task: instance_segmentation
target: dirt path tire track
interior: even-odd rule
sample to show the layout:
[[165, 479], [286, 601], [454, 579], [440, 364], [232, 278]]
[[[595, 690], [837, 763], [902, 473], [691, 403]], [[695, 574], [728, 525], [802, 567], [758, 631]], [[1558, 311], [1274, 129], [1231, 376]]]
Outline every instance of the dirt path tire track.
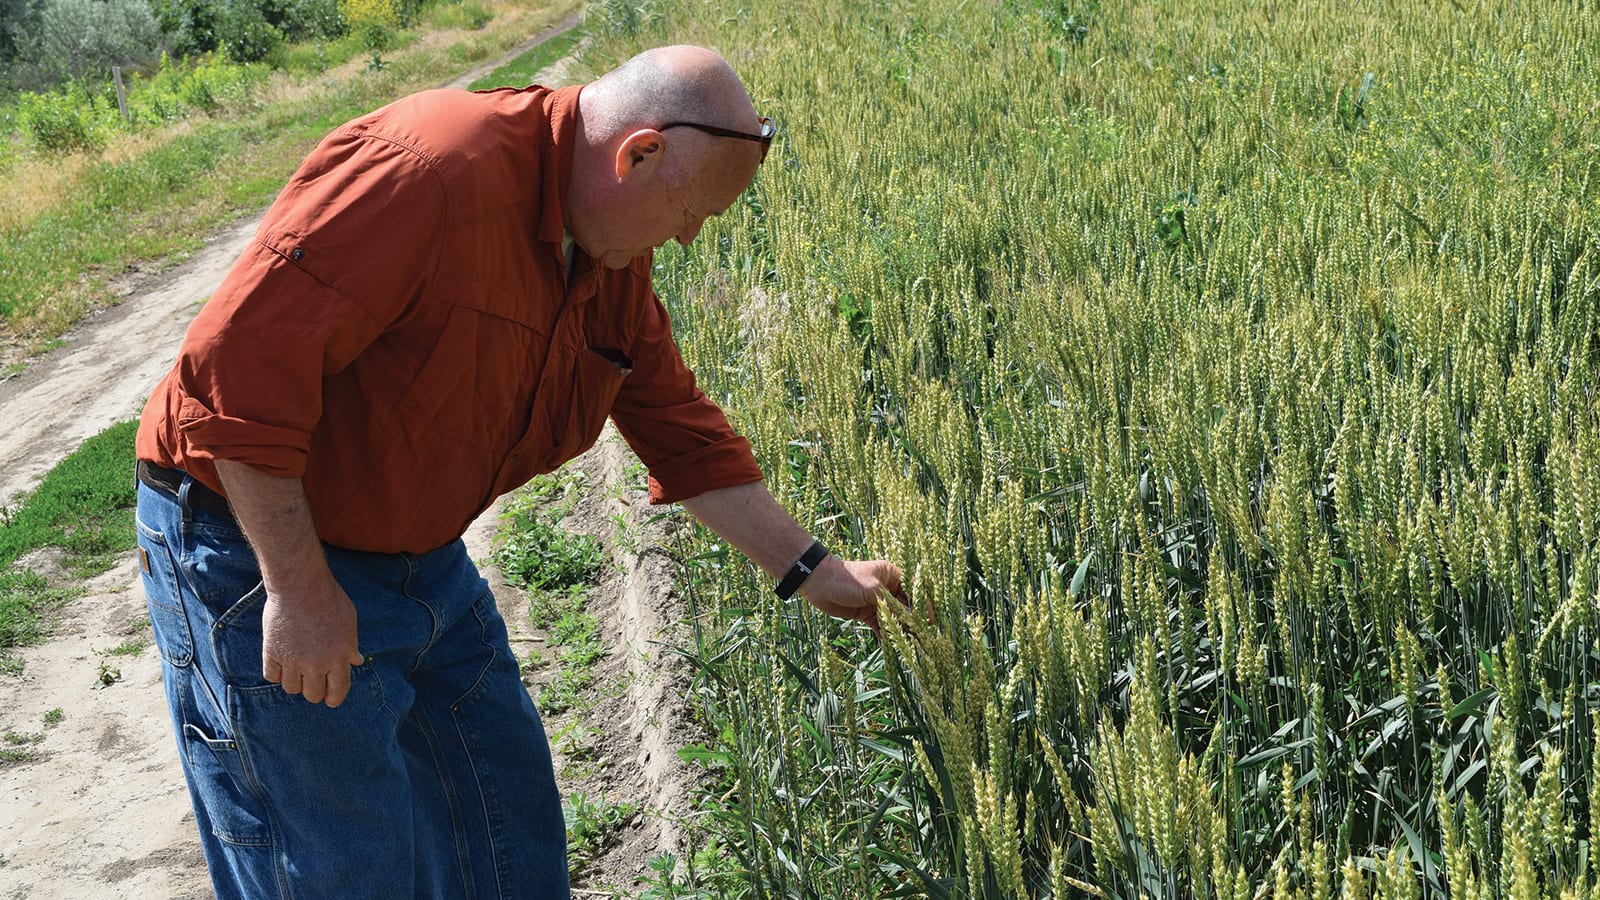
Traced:
[[[105, 651], [149, 633], [142, 592], [131, 554], [115, 568], [85, 584], [86, 594], [69, 605], [47, 643], [22, 650], [23, 676], [0, 676], [0, 730], [39, 735], [34, 762], [0, 767], [0, 898], [203, 897], [211, 895], [167, 715], [158, 656], [152, 647], [128, 656], [109, 656]], [[648, 808], [593, 867], [593, 874], [627, 891], [645, 873], [649, 857], [662, 850], [684, 851], [681, 821], [693, 775], [675, 754], [687, 729], [681, 700], [688, 677], [676, 658], [656, 644], [682, 615], [671, 596], [671, 566], [657, 550], [666, 526], [650, 521], [641, 496], [607, 498], [601, 484], [623, 476], [628, 451], [610, 436], [579, 461], [597, 488], [585, 502], [587, 530], [603, 533], [619, 510], [630, 516], [636, 546], [625, 551], [610, 541], [618, 575], [599, 587], [596, 602], [611, 648], [610, 676], [627, 686], [599, 714], [610, 739], [603, 751], [618, 761], [613, 771], [585, 786]], [[69, 333], [59, 349], [33, 360], [21, 374], [0, 382], [0, 505], [33, 488], [54, 464], [103, 428], [137, 415], [148, 392], [171, 365], [191, 317], [225, 275], [258, 226], [259, 214], [223, 229], [201, 250], [171, 272], [130, 283], [123, 301], [97, 313]], [[475, 68], [444, 86], [460, 87], [580, 22], [576, 13], [493, 61]], [[525, 632], [526, 600], [486, 569], [508, 622]], [[468, 531], [468, 547], [477, 560], [487, 556], [498, 510], [490, 510]], [[39, 571], [66, 579], [47, 551], [23, 561]], [[541, 72], [538, 80], [560, 84], [559, 63]], [[44, 725], [46, 713], [60, 707], [66, 716], [59, 724]], [[100, 684], [102, 664], [118, 670], [115, 682]]]

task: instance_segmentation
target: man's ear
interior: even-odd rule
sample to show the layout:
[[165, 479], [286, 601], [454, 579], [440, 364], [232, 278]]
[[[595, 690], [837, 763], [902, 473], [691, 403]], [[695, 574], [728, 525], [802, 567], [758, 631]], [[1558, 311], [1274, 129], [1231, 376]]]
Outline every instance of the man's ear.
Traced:
[[665, 140], [663, 135], [658, 130], [646, 128], [637, 130], [627, 135], [619, 144], [614, 160], [616, 177], [620, 180], [626, 180], [634, 175], [652, 171], [660, 162]]

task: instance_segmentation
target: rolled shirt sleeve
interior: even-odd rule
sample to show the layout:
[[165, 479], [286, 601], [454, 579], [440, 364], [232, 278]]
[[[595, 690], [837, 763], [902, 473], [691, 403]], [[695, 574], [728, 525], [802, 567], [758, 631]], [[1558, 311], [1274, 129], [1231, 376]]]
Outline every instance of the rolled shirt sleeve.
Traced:
[[444, 189], [425, 158], [393, 141], [346, 129], [333, 133], [302, 166], [266, 216], [256, 236], [193, 323], [173, 375], [178, 381], [179, 408], [175, 411], [185, 459], [234, 460], [282, 477], [298, 477], [304, 473], [314, 430], [323, 413], [323, 377], [343, 369], [419, 299], [433, 269], [445, 207]]
[[652, 294], [643, 314], [633, 353], [635, 368], [614, 402], [611, 419], [648, 470], [651, 504], [678, 502], [717, 489], [760, 481], [763, 476], [747, 440], [734, 432], [721, 408], [700, 390], [693, 374], [685, 364], [670, 332], [670, 317], [658, 298]]

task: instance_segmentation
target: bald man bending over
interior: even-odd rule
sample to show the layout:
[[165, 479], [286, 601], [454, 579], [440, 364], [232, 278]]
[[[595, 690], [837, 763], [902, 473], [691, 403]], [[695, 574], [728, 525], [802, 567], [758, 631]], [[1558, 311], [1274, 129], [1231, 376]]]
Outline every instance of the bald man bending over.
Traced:
[[497, 497], [589, 448], [609, 415], [649, 470], [652, 503], [678, 502], [772, 575], [783, 598], [797, 590], [822, 611], [876, 625], [876, 598], [900, 592], [900, 571], [886, 561], [845, 561], [829, 555], [767, 493], [750, 449], [685, 368], [650, 280], [652, 250], [673, 238], [686, 245], [748, 186], [774, 135], [725, 61], [704, 48], [670, 47], [645, 52], [585, 87], [416, 94], [338, 128], [309, 156], [267, 213], [257, 235], [190, 328], [177, 362], [148, 400], [138, 436], [140, 561], [179, 747], [213, 883], [220, 898], [500, 897], [551, 900], [569, 896], [562, 815], [547, 743], [490, 592], [463, 548], [461, 533]]

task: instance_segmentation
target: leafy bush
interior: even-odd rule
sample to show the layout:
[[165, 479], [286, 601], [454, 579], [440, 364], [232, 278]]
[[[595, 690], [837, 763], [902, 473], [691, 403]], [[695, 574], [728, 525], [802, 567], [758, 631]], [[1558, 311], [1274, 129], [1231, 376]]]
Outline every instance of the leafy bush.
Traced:
[[235, 61], [254, 62], [267, 59], [279, 49], [283, 42], [283, 34], [267, 20], [261, 9], [246, 0], [228, 0], [220, 5], [214, 24], [214, 33], [217, 40], [217, 49]]
[[338, 38], [347, 32], [336, 0], [259, 0], [259, 6], [266, 20], [283, 34], [286, 40], [293, 42]]
[[345, 26], [336, 0], [153, 0], [155, 14], [173, 52], [181, 56], [191, 56], [218, 50], [236, 61], [249, 62], [271, 59], [281, 50], [284, 42], [335, 38], [345, 34]]
[[0, 64], [9, 65], [18, 55], [20, 38], [36, 30], [39, 13], [39, 4], [33, 0], [0, 0]]
[[135, 121], [153, 124], [181, 118], [190, 110], [209, 112], [246, 102], [264, 73], [261, 67], [238, 64], [220, 56], [208, 55], [192, 67], [173, 63], [169, 57], [163, 56], [159, 68], [148, 80], [134, 82], [130, 90], [130, 114]]
[[25, 92], [18, 97], [18, 122], [35, 147], [48, 151], [95, 150], [104, 145], [108, 119], [115, 111], [108, 108], [103, 100], [75, 82], [66, 91], [44, 94]]
[[218, 6], [213, 0], [152, 0], [152, 9], [172, 53], [180, 57], [198, 55], [215, 50], [217, 46], [216, 25]]
[[351, 33], [359, 35], [363, 49], [378, 52], [387, 49], [393, 44], [396, 29], [401, 25], [401, 8], [397, 0], [339, 0], [339, 10], [344, 23]]

